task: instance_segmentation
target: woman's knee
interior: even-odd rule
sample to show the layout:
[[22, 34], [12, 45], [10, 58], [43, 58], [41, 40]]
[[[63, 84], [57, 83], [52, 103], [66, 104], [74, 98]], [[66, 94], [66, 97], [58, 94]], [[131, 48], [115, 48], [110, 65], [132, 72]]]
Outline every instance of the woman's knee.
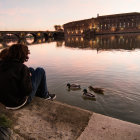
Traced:
[[44, 75], [45, 71], [43, 68], [39, 67], [35, 69], [37, 70], [36, 71], [40, 73], [43, 73]]
[[35, 70], [31, 67], [29, 67], [29, 70], [32, 74], [34, 71]]

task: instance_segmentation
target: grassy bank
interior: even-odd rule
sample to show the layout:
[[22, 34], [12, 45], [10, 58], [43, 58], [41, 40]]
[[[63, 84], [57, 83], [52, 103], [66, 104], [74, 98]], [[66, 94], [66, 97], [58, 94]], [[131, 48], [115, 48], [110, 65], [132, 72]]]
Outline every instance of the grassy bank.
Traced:
[[0, 114], [0, 126], [5, 127], [6, 127], [10, 128], [12, 124], [12, 121], [4, 114]]

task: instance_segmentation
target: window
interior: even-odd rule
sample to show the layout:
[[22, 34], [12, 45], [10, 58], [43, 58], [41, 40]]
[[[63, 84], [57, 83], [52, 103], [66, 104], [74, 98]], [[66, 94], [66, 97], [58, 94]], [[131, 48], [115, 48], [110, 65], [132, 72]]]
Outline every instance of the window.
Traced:
[[123, 27], [124, 27], [125, 29], [126, 25], [124, 21]]
[[120, 22], [119, 27], [121, 27], [121, 23]]
[[128, 28], [130, 24], [128, 22]]

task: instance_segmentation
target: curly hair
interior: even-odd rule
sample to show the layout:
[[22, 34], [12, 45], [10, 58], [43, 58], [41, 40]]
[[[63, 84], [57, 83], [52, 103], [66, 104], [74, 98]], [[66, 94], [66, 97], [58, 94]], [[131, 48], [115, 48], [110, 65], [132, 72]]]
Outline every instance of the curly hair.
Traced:
[[7, 57], [8, 52], [8, 48], [3, 49], [0, 53], [0, 59], [2, 59], [2, 60], [6, 58], [4, 57]]
[[10, 60], [15, 59], [22, 63], [26, 62], [27, 60], [28, 62], [29, 56], [28, 58], [28, 54], [30, 54], [29, 49], [28, 51], [28, 46], [20, 44], [16, 44], [12, 45], [8, 50], [8, 53], [6, 59], [6, 60]]

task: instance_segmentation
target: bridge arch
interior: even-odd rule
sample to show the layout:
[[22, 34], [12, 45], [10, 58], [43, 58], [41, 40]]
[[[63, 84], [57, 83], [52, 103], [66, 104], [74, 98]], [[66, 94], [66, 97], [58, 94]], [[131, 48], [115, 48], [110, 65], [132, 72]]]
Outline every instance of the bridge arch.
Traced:
[[19, 39], [19, 35], [14, 33], [5, 33], [4, 35], [3, 33], [3, 38], [6, 39], [11, 39], [13, 37], [11, 36], [15, 36], [18, 40]]
[[37, 34], [35, 33], [30, 32], [26, 33], [26, 38], [28, 34], [30, 34], [34, 37], [34, 41], [37, 40]]
[[44, 36], [45, 40], [48, 40], [49, 36], [48, 33], [44, 33]]

